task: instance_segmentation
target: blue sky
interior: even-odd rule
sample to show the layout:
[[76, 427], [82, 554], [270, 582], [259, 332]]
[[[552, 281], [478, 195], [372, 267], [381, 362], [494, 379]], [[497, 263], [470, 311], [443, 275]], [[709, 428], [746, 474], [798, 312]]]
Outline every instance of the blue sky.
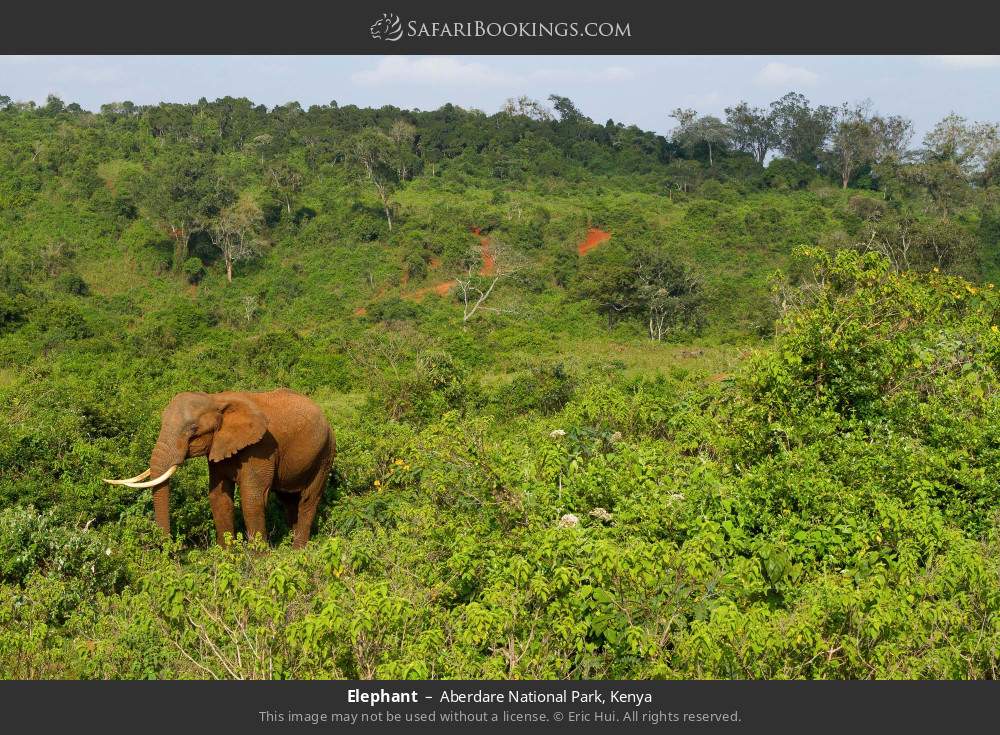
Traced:
[[493, 113], [509, 97], [523, 94], [543, 100], [552, 92], [570, 97], [586, 115], [601, 123], [609, 118], [664, 133], [674, 125], [668, 114], [675, 107], [692, 107], [704, 114], [721, 114], [725, 106], [742, 99], [761, 106], [789, 91], [800, 91], [816, 103], [834, 104], [870, 98], [879, 112], [904, 115], [913, 121], [919, 137], [952, 110], [972, 120], [1000, 121], [1000, 56], [393, 56], [0, 56], [0, 92], [15, 99], [43, 101], [50, 92], [95, 111], [103, 102], [129, 100], [141, 104], [241, 95], [269, 106], [295, 100], [306, 106], [331, 102], [372, 106], [390, 104], [405, 108], [434, 109], [448, 102]]

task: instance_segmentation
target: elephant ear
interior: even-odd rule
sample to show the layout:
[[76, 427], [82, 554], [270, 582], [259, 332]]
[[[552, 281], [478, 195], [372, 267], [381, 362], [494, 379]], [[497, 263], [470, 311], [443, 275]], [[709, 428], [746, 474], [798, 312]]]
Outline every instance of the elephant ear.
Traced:
[[221, 423], [213, 438], [209, 457], [210, 461], [218, 462], [231, 456], [242, 449], [260, 440], [267, 429], [267, 420], [263, 413], [252, 403], [244, 399], [231, 398], [224, 401], [221, 410]]

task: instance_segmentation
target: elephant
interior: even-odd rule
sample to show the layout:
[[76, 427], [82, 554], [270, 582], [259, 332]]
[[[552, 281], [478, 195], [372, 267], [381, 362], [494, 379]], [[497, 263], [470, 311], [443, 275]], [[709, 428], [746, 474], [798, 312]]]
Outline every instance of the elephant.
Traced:
[[266, 537], [265, 509], [271, 490], [281, 499], [289, 526], [293, 529], [293, 548], [303, 548], [309, 540], [312, 524], [336, 451], [335, 436], [321, 409], [307, 397], [283, 388], [268, 392], [184, 392], [176, 394], [162, 413], [161, 428], [147, 470], [138, 476], [120, 480], [105, 479], [106, 483], [134, 488], [152, 488], [155, 523], [169, 536], [169, 479], [187, 458], [207, 456], [209, 471], [209, 499], [219, 545], [225, 545], [234, 527], [234, 485], [238, 485], [248, 538]]

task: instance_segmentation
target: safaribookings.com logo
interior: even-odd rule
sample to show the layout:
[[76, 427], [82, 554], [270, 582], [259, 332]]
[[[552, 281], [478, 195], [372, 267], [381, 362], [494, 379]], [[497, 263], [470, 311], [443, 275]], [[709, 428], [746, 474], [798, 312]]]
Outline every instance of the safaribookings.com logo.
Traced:
[[398, 15], [390, 13], [383, 13], [382, 17], [370, 27], [371, 37], [376, 40], [395, 41], [399, 40], [403, 34], [403, 30], [401, 21]]
[[393, 13], [383, 13], [381, 17], [369, 27], [372, 39], [393, 42], [405, 37], [412, 38], [612, 38], [631, 37], [630, 23], [621, 21], [539, 21], [517, 22], [488, 22], [480, 20], [467, 21], [429, 22], [410, 20], [404, 25], [399, 16]]

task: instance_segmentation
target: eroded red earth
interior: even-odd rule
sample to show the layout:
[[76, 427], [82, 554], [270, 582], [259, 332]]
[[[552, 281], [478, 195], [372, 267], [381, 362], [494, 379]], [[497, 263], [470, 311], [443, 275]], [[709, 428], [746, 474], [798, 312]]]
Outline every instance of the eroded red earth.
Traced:
[[[483, 276], [489, 276], [494, 274], [496, 270], [496, 261], [489, 236], [482, 233], [481, 228], [472, 228], [472, 232], [480, 237], [481, 253], [483, 265], [478, 273]], [[408, 294], [404, 294], [403, 298], [419, 301], [429, 294], [434, 293], [440, 296], [445, 296], [459, 283], [454, 278], [433, 285], [418, 289]], [[577, 246], [577, 253], [581, 256], [598, 247], [610, 239], [611, 234], [597, 228], [590, 228], [584, 241]], [[430, 269], [438, 269], [442, 263], [439, 259], [435, 258], [430, 261]], [[353, 312], [357, 316], [363, 316], [367, 314], [367, 308], [359, 307]], [[400, 283], [404, 288], [408, 282], [408, 274], [404, 273]], [[380, 293], [385, 292], [383, 287]]]
[[579, 244], [577, 249], [580, 256], [584, 255], [588, 252], [598, 247], [612, 237], [610, 233], [594, 227], [588, 229], [587, 237], [583, 242]]

